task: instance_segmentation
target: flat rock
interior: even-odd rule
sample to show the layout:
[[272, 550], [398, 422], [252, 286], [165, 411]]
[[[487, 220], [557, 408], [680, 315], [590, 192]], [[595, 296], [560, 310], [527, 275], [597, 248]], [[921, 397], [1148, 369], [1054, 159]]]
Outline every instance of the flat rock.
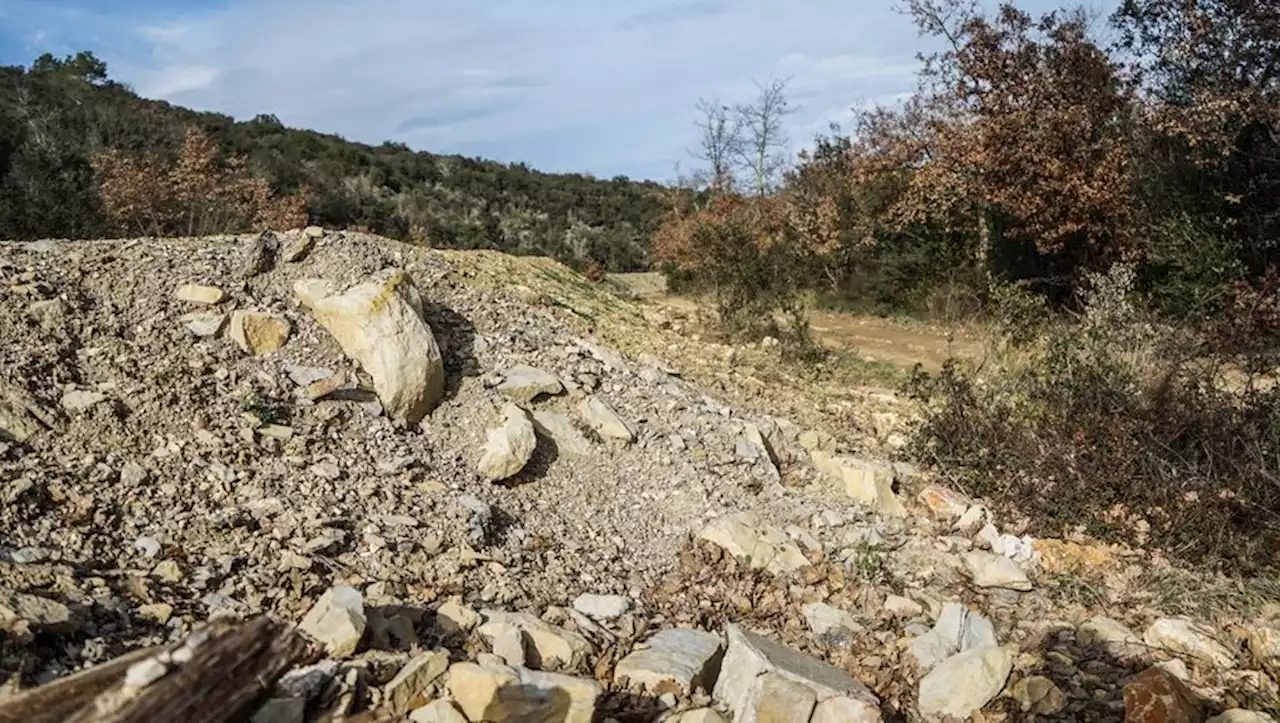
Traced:
[[959, 603], [949, 602], [944, 604], [934, 627], [926, 634], [912, 640], [907, 649], [921, 671], [928, 671], [946, 659], [958, 653], [977, 648], [993, 647], [998, 645], [994, 627], [990, 621]]
[[839, 696], [820, 700], [815, 707], [809, 723], [879, 723], [883, 720], [880, 710], [876, 707], [871, 705], [864, 699]]
[[504, 380], [497, 386], [498, 391], [517, 403], [528, 404], [543, 395], [556, 395], [561, 393], [565, 387], [556, 375], [534, 367], [525, 365], [517, 365], [504, 372]]
[[999, 588], [1025, 592], [1032, 590], [1032, 585], [1026, 575], [1013, 560], [1003, 556], [981, 551], [971, 551], [962, 556], [965, 566], [974, 584], [983, 588]]
[[1123, 686], [1123, 697], [1126, 723], [1200, 723], [1205, 719], [1194, 696], [1184, 683], [1167, 671], [1152, 667]]
[[970, 717], [1001, 692], [1012, 669], [1013, 653], [1003, 647], [981, 647], [960, 653], [943, 661], [920, 680], [918, 706], [922, 715], [949, 716], [961, 719]]
[[536, 447], [536, 434], [527, 412], [512, 404], [507, 404], [503, 411], [504, 421], [501, 426], [489, 430], [485, 449], [477, 465], [479, 471], [488, 481], [495, 482], [509, 478], [520, 472], [528, 462]]
[[1143, 642], [1150, 647], [1205, 661], [1220, 669], [1233, 669], [1237, 663], [1236, 656], [1224, 645], [1216, 640], [1212, 629], [1184, 617], [1172, 617], [1156, 620], [1144, 633]]
[[295, 294], [313, 316], [336, 340], [346, 355], [356, 360], [372, 378], [377, 395], [391, 418], [401, 424], [416, 424], [439, 404], [443, 396], [445, 376], [441, 352], [434, 336], [423, 315], [423, 300], [411, 277], [404, 271], [393, 269], [377, 273], [368, 281], [337, 295], [330, 282], [314, 279], [300, 281], [294, 285]]
[[602, 690], [595, 681], [558, 674], [507, 666], [458, 663], [449, 669], [446, 685], [454, 701], [470, 721], [519, 721], [523, 723], [591, 723], [595, 710], [595, 703]]
[[948, 488], [935, 485], [930, 485], [922, 490], [916, 497], [934, 516], [946, 521], [950, 521], [960, 517], [968, 511], [972, 502], [969, 498]]
[[615, 667], [614, 677], [616, 682], [626, 678], [632, 687], [642, 687], [652, 694], [692, 692], [696, 686], [710, 691], [720, 668], [722, 644], [719, 636], [706, 632], [684, 629], [667, 629], [659, 632], [647, 641], [647, 647], [635, 650], [623, 658]]
[[294, 364], [284, 364], [283, 368], [286, 374], [295, 385], [302, 386], [306, 386], [333, 376], [334, 372], [330, 368], [317, 367]]
[[735, 716], [735, 723], [742, 721], [753, 721], [757, 723], [788, 723], [794, 721], [809, 721], [817, 701], [816, 693], [810, 688], [798, 682], [773, 672], [767, 672], [757, 677], [745, 705], [745, 709]]
[[60, 402], [63, 408], [73, 412], [86, 410], [99, 403], [107, 399], [106, 395], [99, 392], [87, 390], [74, 390], [66, 393], [62, 396]]
[[584, 593], [573, 600], [572, 607], [579, 612], [594, 619], [604, 621], [610, 620], [620, 617], [631, 608], [631, 600], [628, 596]]
[[825, 603], [816, 602], [805, 604], [802, 608], [803, 615], [811, 631], [820, 637], [832, 637], [847, 636], [865, 629], [848, 612], [839, 609]]
[[535, 432], [551, 440], [554, 444], [559, 454], [575, 457], [586, 457], [592, 453], [592, 444], [577, 428], [570, 417], [559, 413], [545, 410], [534, 410], [531, 414]]
[[835, 697], [845, 697], [862, 702], [870, 709], [879, 710], [879, 702], [867, 688], [840, 669], [746, 630], [732, 623], [727, 629], [728, 645], [714, 692], [714, 698], [728, 707], [734, 714], [735, 723], [753, 723], [757, 720], [758, 706], [752, 707], [760, 697], [761, 677], [770, 674], [805, 687], [812, 692], [815, 701]]
[[699, 532], [698, 538], [716, 545], [736, 558], [745, 558], [751, 568], [765, 570], [773, 574], [786, 574], [810, 565], [809, 561], [796, 544], [775, 528], [762, 521], [758, 515], [752, 512], [740, 512], [716, 519]]
[[1146, 654], [1146, 646], [1134, 632], [1120, 622], [1104, 616], [1096, 616], [1080, 624], [1077, 629], [1076, 642], [1085, 647], [1092, 647], [1123, 660], [1131, 660]]
[[414, 710], [408, 716], [411, 723], [468, 723], [466, 718], [449, 700], [437, 700]]
[[893, 489], [894, 471], [891, 465], [851, 457], [834, 455], [815, 449], [809, 453], [814, 466], [818, 471], [843, 484], [846, 495], [866, 505], [879, 514], [891, 517], [904, 517], [908, 514], [905, 506]]
[[427, 700], [425, 696], [429, 685], [445, 673], [449, 666], [449, 651], [440, 649], [417, 655], [401, 668], [394, 678], [385, 685], [382, 707], [388, 712], [394, 714], [401, 714], [426, 704]]
[[191, 335], [202, 338], [209, 338], [216, 337], [226, 323], [227, 315], [221, 312], [207, 311], [205, 312], [192, 312], [179, 317], [179, 320]]
[[25, 624], [34, 632], [44, 632], [61, 635], [74, 633], [77, 629], [78, 625], [69, 608], [61, 603], [41, 596], [4, 590], [0, 590], [0, 630], [10, 629]]
[[885, 612], [894, 617], [899, 618], [911, 618], [923, 614], [923, 607], [915, 601], [908, 598], [892, 594], [889, 594], [886, 598], [883, 608]]
[[602, 438], [621, 440], [628, 443], [634, 441], [635, 436], [633, 431], [609, 405], [597, 397], [591, 396], [584, 400], [580, 405], [578, 409], [583, 421]]
[[338, 658], [347, 657], [355, 652], [367, 626], [367, 620], [363, 608], [363, 597], [358, 590], [345, 586], [334, 586], [324, 593], [307, 614], [299, 625], [301, 630], [322, 643], [330, 656]]
[[440, 605], [436, 612], [436, 626], [447, 635], [466, 635], [481, 623], [481, 617], [475, 610], [456, 599], [451, 599]]
[[526, 655], [531, 667], [546, 670], [569, 670], [579, 666], [594, 649], [589, 641], [577, 633], [560, 628], [529, 614], [486, 610], [480, 613], [485, 622], [479, 626], [479, 633], [490, 643], [507, 628], [513, 628], [523, 633], [527, 645]]
[[1032, 675], [1021, 679], [1011, 688], [1011, 695], [1024, 713], [1030, 713], [1036, 715], [1053, 715], [1062, 711], [1067, 706], [1067, 698], [1060, 688], [1051, 680], [1043, 676]]
[[177, 288], [173, 295], [175, 299], [190, 303], [205, 305], [216, 305], [225, 299], [225, 294], [222, 289], [212, 286], [193, 284], [185, 284]]
[[231, 314], [227, 335], [246, 353], [256, 356], [278, 351], [287, 341], [291, 332], [291, 326], [287, 320], [269, 312], [254, 310], [237, 310]]

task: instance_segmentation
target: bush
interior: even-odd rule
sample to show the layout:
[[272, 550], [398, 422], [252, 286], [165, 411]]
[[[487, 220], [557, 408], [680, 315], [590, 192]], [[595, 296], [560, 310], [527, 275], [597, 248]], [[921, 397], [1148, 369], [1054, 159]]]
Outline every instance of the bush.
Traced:
[[[1156, 325], [1133, 302], [1134, 272], [1117, 266], [1109, 274], [1090, 276], [1081, 312], [1068, 328], [1054, 324], [1009, 343], [1026, 355], [1021, 364], [998, 371], [982, 384], [953, 360], [934, 378], [917, 371], [910, 383], [911, 392], [927, 406], [916, 447], [927, 462], [959, 472], [975, 492], [1010, 514], [1026, 515], [1032, 534], [1069, 536], [1081, 533], [1112, 542], [1155, 545], [1181, 558], [1249, 573], [1277, 565], [1280, 543], [1280, 388], [1244, 372], [1239, 361], [1212, 354], [1208, 347]], [[1009, 330], [1027, 330], [1027, 319], [1013, 319]]]

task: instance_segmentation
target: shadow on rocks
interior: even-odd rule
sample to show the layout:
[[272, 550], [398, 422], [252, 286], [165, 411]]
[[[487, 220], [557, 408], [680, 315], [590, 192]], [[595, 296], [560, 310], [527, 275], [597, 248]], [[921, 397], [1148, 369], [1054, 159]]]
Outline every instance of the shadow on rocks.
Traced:
[[474, 355], [475, 327], [468, 319], [452, 308], [432, 300], [424, 299], [424, 314], [440, 348], [446, 373], [444, 401], [455, 398], [464, 377], [478, 376], [480, 372], [478, 363]]

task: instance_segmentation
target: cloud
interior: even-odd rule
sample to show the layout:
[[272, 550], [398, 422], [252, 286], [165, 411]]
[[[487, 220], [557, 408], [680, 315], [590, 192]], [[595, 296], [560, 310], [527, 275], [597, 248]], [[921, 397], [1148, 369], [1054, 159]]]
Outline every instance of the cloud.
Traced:
[[[665, 178], [695, 144], [694, 105], [699, 97], [717, 94], [727, 103], [748, 102], [756, 91], [752, 79], [787, 78], [794, 112], [789, 130], [798, 148], [832, 120], [847, 120], [849, 105], [894, 98], [914, 87], [915, 53], [923, 46], [909, 20], [892, 11], [893, 0], [806, 0], [802, 4], [769, 0], [632, 0], [622, 4], [587, 0], [311, 0], [209, 0], [81, 0], [74, 6], [42, 0], [0, 0], [0, 62], [30, 62], [9, 39], [46, 32], [43, 50], [60, 53], [91, 48], [110, 64], [111, 75], [149, 96], [242, 118], [270, 112], [286, 123], [376, 144], [389, 139], [434, 152], [475, 154], [546, 169]], [[1031, 0], [1030, 5], [1049, 7], [1053, 0]]]

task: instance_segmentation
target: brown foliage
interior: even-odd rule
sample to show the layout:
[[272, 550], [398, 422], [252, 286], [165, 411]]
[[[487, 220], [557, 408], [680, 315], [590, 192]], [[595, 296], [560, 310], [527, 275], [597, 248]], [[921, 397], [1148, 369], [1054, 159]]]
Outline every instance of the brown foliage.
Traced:
[[1009, 221], [1044, 254], [1058, 253], [1074, 244], [1088, 249], [1089, 255], [1111, 258], [1129, 256], [1134, 248], [1129, 236], [1130, 184], [1126, 124], [1131, 102], [1108, 55], [1088, 38], [1083, 17], [1049, 14], [1037, 21], [1010, 5], [1003, 5], [994, 18], [981, 17], [959, 0], [913, 0], [908, 6], [923, 31], [949, 40], [951, 49], [927, 59], [920, 92], [900, 111], [875, 110], [862, 118], [859, 150], [866, 156], [863, 175], [910, 171], [910, 184], [889, 215], [900, 223], [943, 222], [948, 229], [960, 224], [976, 229], [991, 212]]
[[304, 190], [294, 195], [276, 197], [267, 182], [251, 176], [243, 158], [219, 159], [218, 147], [202, 129], [192, 128], [187, 131], [177, 158], [171, 161], [152, 155], [133, 157], [116, 150], [107, 151], [94, 159], [103, 205], [120, 229], [151, 235], [198, 235], [298, 228], [306, 225], [308, 192]]

